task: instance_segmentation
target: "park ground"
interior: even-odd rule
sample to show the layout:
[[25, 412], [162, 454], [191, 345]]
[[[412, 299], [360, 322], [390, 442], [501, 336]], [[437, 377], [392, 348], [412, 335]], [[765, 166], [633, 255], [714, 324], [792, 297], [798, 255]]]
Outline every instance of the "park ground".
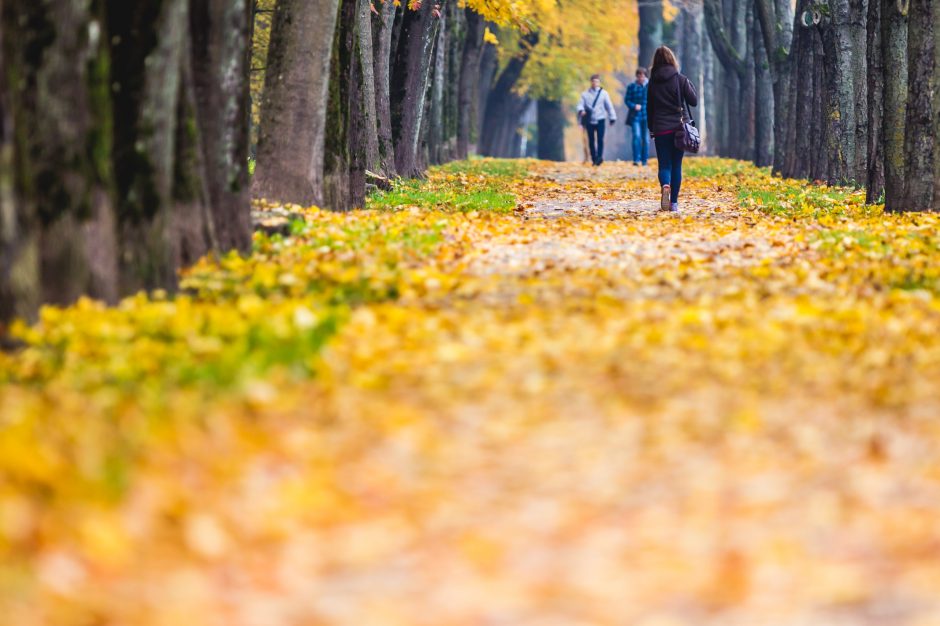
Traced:
[[0, 622], [21, 625], [86, 625], [653, 626], [937, 626], [940, 618], [940, 224], [938, 215], [886, 215], [854, 191], [777, 179], [747, 164], [717, 159], [691, 159], [679, 216], [658, 212], [654, 170], [613, 163], [594, 169], [575, 164], [474, 160], [432, 170], [428, 179], [371, 196], [368, 210], [343, 214], [262, 204], [253, 255], [203, 261], [185, 274], [181, 294], [139, 295], [111, 308], [89, 301], [43, 311], [39, 324], [14, 328], [22, 346], [0, 358]]

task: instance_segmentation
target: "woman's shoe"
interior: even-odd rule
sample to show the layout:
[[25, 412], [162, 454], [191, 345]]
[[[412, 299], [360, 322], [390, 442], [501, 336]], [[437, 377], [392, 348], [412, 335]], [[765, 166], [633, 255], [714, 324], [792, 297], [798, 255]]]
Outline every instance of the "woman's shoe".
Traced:
[[661, 205], [661, 210], [665, 211], [669, 211], [671, 208], [671, 204], [670, 200], [671, 186], [668, 184], [662, 186]]
[[670, 211], [674, 213], [678, 213], [679, 211], [679, 207], [678, 203], [671, 203], [670, 207]]

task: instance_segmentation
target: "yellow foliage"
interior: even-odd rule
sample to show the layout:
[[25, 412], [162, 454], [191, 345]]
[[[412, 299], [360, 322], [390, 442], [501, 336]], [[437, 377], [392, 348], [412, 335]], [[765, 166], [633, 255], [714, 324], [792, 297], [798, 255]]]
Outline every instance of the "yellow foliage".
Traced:
[[[252, 256], [205, 259], [185, 273], [181, 294], [136, 295], [111, 308], [86, 299], [68, 308], [45, 307], [38, 324], [14, 329], [26, 348], [0, 356], [0, 615], [4, 624], [348, 624], [389, 625], [511, 623], [655, 624], [788, 624], [865, 623], [887, 597], [901, 624], [930, 624], [940, 610], [940, 564], [937, 560], [940, 472], [940, 218], [935, 215], [886, 215], [856, 192], [776, 179], [751, 166], [717, 159], [688, 159], [680, 215], [659, 214], [653, 169], [477, 160], [432, 171], [427, 182], [373, 198], [369, 210], [340, 214], [296, 207], [284, 235], [257, 235]], [[517, 198], [509, 213], [491, 187]]]

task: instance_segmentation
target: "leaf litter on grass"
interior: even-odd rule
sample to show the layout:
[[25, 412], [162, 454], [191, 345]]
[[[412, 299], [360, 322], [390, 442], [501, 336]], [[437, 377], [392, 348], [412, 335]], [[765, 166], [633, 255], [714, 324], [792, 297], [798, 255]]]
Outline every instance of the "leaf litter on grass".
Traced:
[[[86, 301], [66, 309], [45, 308], [39, 325], [15, 329], [28, 347], [0, 359], [0, 613], [13, 624], [403, 624], [929, 625], [940, 621], [940, 295], [937, 215], [893, 216], [863, 205], [857, 195], [772, 178], [764, 171], [730, 160], [692, 159], [678, 216], [658, 213], [653, 169], [481, 160], [439, 168], [405, 197], [377, 196], [368, 210], [342, 215], [290, 207], [302, 220], [282, 234], [257, 234], [254, 255], [203, 261], [187, 272], [180, 296], [136, 296], [111, 309]], [[441, 195], [482, 191], [495, 205], [449, 206]]]

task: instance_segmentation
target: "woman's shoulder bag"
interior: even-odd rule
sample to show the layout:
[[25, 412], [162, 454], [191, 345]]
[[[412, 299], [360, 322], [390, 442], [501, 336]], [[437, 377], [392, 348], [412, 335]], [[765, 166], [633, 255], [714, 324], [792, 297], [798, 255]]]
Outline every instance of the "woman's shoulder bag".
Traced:
[[701, 142], [700, 134], [691, 115], [691, 112], [683, 95], [681, 87], [682, 80], [689, 80], [684, 76], [677, 73], [677, 92], [680, 104], [681, 126], [674, 136], [674, 144], [677, 149], [692, 153], [698, 153], [700, 148]]

